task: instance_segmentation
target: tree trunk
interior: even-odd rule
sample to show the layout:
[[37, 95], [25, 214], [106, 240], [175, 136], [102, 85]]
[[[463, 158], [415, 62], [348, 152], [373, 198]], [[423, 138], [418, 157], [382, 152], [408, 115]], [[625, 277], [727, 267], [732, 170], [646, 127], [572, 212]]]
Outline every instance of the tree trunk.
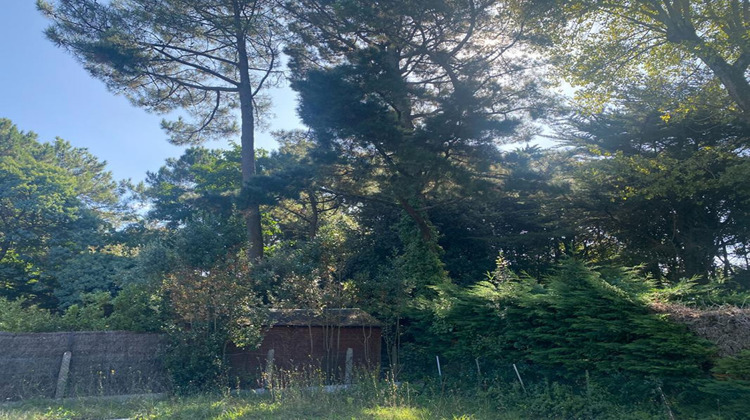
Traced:
[[426, 219], [412, 206], [404, 198], [398, 197], [398, 201], [401, 206], [418, 226], [422, 240], [429, 245], [433, 240], [433, 232], [428, 223]]
[[667, 40], [684, 46], [686, 50], [694, 54], [712, 71], [714, 75], [722, 84], [730, 97], [739, 108], [745, 121], [750, 122], [750, 84], [745, 77], [747, 66], [745, 61], [741, 56], [733, 65], [728, 62], [715, 48], [705, 42], [698, 34], [693, 23], [687, 15], [688, 8], [672, 17], [662, 20], [667, 28]]
[[315, 239], [318, 230], [319, 218], [319, 212], [317, 198], [313, 189], [307, 192], [310, 204], [311, 211], [310, 215], [309, 238], [311, 240]]
[[736, 68], [725, 61], [717, 54], [707, 54], [704, 56], [699, 56], [702, 60], [713, 72], [726, 89], [729, 95], [735, 102], [741, 110], [745, 121], [750, 122], [750, 85], [744, 75], [744, 69], [740, 69]]
[[248, 58], [242, 21], [239, 14], [239, 10], [235, 10], [235, 26], [237, 33], [238, 60], [240, 77], [239, 91], [241, 118], [241, 153], [242, 195], [247, 198], [246, 208], [242, 209], [245, 218], [248, 241], [247, 255], [251, 262], [260, 261], [263, 257], [263, 240], [260, 209], [257, 200], [248, 190], [247, 185], [256, 174], [254, 140], [254, 113], [253, 94], [248, 63]]

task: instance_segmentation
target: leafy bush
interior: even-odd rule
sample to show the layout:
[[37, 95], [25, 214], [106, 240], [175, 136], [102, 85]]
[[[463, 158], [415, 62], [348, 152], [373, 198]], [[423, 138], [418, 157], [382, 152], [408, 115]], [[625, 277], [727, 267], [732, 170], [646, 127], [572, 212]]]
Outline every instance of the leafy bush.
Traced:
[[82, 305], [75, 304], [69, 307], [64, 313], [60, 315], [34, 305], [25, 305], [26, 301], [22, 299], [11, 301], [0, 298], [0, 330], [11, 332], [40, 332], [63, 331], [102, 330], [108, 329], [108, 312], [111, 312], [110, 303], [111, 299], [109, 293], [104, 292], [89, 294], [85, 294], [81, 297], [83, 301]]
[[158, 298], [146, 285], [133, 285], [125, 287], [114, 299], [108, 292], [81, 294], [81, 304], [73, 304], [60, 314], [29, 304], [23, 299], [12, 301], [0, 297], [0, 331], [15, 332], [89, 331], [114, 330], [123, 330], [139, 332], [159, 332], [163, 327], [162, 312], [158, 306]]
[[682, 405], [697, 412], [696, 418], [708, 409], [719, 409], [725, 418], [746, 418], [750, 408], [750, 350], [746, 350], [735, 356], [725, 357], [716, 360], [712, 372], [715, 378], [696, 381], [697, 391], [683, 398]]
[[111, 296], [109, 292], [95, 292], [97, 293], [82, 294], [81, 297], [82, 304], [73, 304], [65, 311], [61, 318], [61, 324], [63, 329], [69, 331], [96, 331], [109, 329], [108, 316], [112, 313]]
[[541, 282], [530, 278], [520, 278], [506, 270], [497, 271], [489, 281], [483, 282], [468, 290], [449, 290], [445, 292], [443, 309], [437, 312], [438, 320], [433, 327], [433, 342], [438, 342], [437, 352], [453, 358], [481, 357], [488, 361], [490, 370], [515, 363], [530, 366], [537, 375], [566, 380], [578, 380], [588, 371], [593, 376], [617, 385], [629, 380], [640, 381], [644, 378], [655, 377], [668, 381], [700, 377], [708, 364], [712, 349], [708, 343], [690, 334], [686, 328], [651, 312], [645, 301], [640, 298], [638, 290], [645, 290], [644, 280], [631, 271], [618, 269], [606, 278], [579, 262], [571, 260], [559, 267], [553, 275]]
[[227, 260], [219, 263], [210, 269], [183, 268], [166, 277], [163, 287], [163, 293], [171, 311], [166, 324], [170, 342], [165, 363], [172, 376], [174, 389], [181, 394], [230, 387], [227, 374], [228, 366], [225, 361], [225, 347], [230, 341], [239, 347], [255, 346], [260, 342], [260, 319], [263, 314], [257, 310], [259, 306], [248, 275], [249, 267], [244, 258], [230, 256]]
[[740, 286], [734, 277], [726, 278], [720, 277], [711, 277], [707, 283], [700, 283], [701, 279], [697, 277], [688, 279], [683, 279], [672, 285], [655, 289], [651, 294], [650, 298], [656, 301], [663, 302], [678, 303], [686, 306], [698, 308], [711, 308], [724, 305], [743, 307], [750, 303], [750, 290]]
[[161, 307], [162, 303], [161, 296], [157, 293], [147, 284], [132, 284], [123, 288], [116, 297], [112, 299], [112, 313], [109, 319], [109, 327], [113, 330], [122, 330], [138, 332], [157, 332], [162, 330], [164, 322], [164, 312]]
[[55, 331], [60, 327], [60, 322], [59, 317], [54, 316], [50, 311], [40, 308], [36, 305], [25, 305], [25, 299], [9, 300], [0, 297], [0, 331], [11, 332], [32, 332]]
[[228, 385], [228, 366], [225, 362], [223, 355], [224, 346], [229, 338], [225, 331], [212, 329], [211, 325], [194, 323], [191, 329], [175, 327], [168, 330], [169, 340], [164, 359], [165, 366], [170, 373], [174, 390], [179, 394], [191, 394], [202, 391], [226, 389]]

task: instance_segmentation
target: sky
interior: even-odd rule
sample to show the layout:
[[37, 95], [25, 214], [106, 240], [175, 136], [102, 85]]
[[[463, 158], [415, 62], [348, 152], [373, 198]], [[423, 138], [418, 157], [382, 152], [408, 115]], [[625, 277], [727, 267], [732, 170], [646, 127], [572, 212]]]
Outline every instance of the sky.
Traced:
[[[147, 171], [157, 171], [168, 157], [179, 157], [185, 148], [171, 145], [160, 127], [163, 116], [151, 114], [130, 104], [127, 98], [110, 93], [102, 82], [91, 77], [73, 57], [47, 40], [42, 32], [49, 24], [45, 17], [35, 9], [35, 0], [5, 0], [0, 18], [0, 118], [10, 119], [21, 131], [38, 133], [40, 141], [53, 141], [57, 137], [63, 138], [76, 147], [86, 148], [100, 160], [104, 160], [116, 179], [131, 179], [136, 182], [143, 180]], [[289, 88], [271, 90], [274, 117], [270, 121], [270, 130], [299, 128], [301, 124], [295, 113], [296, 96]], [[256, 147], [271, 149], [277, 147], [269, 132], [256, 133]], [[205, 143], [208, 148], [221, 148], [229, 145], [228, 141]]]

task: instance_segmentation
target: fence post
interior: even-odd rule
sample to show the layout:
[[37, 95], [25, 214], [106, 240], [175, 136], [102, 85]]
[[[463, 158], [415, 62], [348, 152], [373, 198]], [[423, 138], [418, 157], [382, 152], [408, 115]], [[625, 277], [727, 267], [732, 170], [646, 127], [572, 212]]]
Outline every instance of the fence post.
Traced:
[[353, 348], [347, 348], [346, 355], [344, 385], [350, 385], [352, 382], [353, 359]]
[[55, 398], [64, 398], [69, 374], [70, 362], [73, 354], [69, 351], [65, 351], [63, 355], [58, 377], [55, 395]]
[[267, 354], [266, 367], [265, 374], [266, 372], [266, 387], [271, 390], [273, 384], [272, 380], [274, 372], [274, 349], [270, 349]]

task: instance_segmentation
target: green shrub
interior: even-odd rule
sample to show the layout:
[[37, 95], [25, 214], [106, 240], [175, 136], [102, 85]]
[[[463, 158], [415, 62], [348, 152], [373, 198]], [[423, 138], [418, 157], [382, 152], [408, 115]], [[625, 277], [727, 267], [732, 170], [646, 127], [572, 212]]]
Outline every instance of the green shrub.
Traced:
[[35, 332], [54, 331], [60, 329], [60, 320], [48, 310], [40, 308], [36, 305], [26, 305], [25, 299], [20, 299], [13, 301], [4, 298], [0, 298], [0, 331], [11, 332]]
[[210, 325], [200, 325], [196, 323], [190, 329], [178, 328], [171, 329], [168, 333], [169, 340], [164, 359], [165, 366], [170, 373], [172, 380], [172, 386], [175, 392], [182, 395], [191, 394], [203, 391], [215, 391], [227, 388], [229, 384], [228, 377], [228, 366], [225, 362], [223, 355], [224, 347], [230, 337], [223, 331], [212, 331]]
[[720, 358], [716, 361], [712, 370], [714, 378], [696, 381], [697, 391], [684, 397], [682, 404], [686, 409], [695, 411], [699, 413], [708, 409], [715, 409], [720, 411], [724, 418], [740, 419], [745, 418], [750, 410], [750, 350], [746, 350], [734, 356]]
[[71, 306], [61, 315], [52, 312], [34, 305], [25, 306], [26, 302], [22, 299], [11, 301], [0, 299], [0, 330], [11, 332], [40, 332], [63, 331], [104, 330], [108, 328], [108, 312], [111, 312], [111, 298], [108, 292], [95, 293], [82, 295], [83, 304], [75, 304]]
[[225, 261], [219, 261], [211, 270], [184, 267], [167, 276], [162, 286], [162, 293], [170, 312], [165, 324], [170, 340], [165, 363], [172, 376], [174, 389], [180, 393], [188, 393], [225, 388], [230, 385], [227, 376], [228, 366], [225, 361], [225, 347], [230, 342], [240, 347], [250, 347], [260, 343], [260, 321], [263, 315], [258, 309], [259, 301], [253, 292], [248, 263], [242, 256], [236, 258], [230, 255]]
[[163, 324], [161, 312], [157, 309], [158, 301], [157, 296], [152, 294], [146, 285], [132, 285], [125, 288], [113, 299], [108, 291], [80, 295], [83, 303], [71, 305], [61, 315], [34, 305], [27, 305], [27, 301], [20, 299], [12, 301], [0, 297], [0, 331], [17, 332], [85, 331], [122, 330], [141, 332], [152, 332], [161, 330]]
[[645, 289], [643, 279], [626, 270], [619, 270], [606, 279], [582, 263], [571, 260], [561, 265], [553, 275], [541, 282], [530, 278], [520, 278], [509, 272], [495, 274], [492, 279], [467, 290], [450, 290], [444, 294], [445, 309], [438, 311], [438, 320], [434, 325], [433, 351], [457, 359], [464, 357], [467, 363], [480, 356], [486, 363], [485, 371], [507, 370], [511, 363], [528, 366], [535, 376], [579, 381], [587, 370], [593, 377], [608, 378], [613, 385], [623, 385], [624, 381], [643, 383], [643, 378], [654, 377], [675, 383], [685, 379], [702, 377], [708, 364], [712, 349], [708, 343], [694, 336], [684, 327], [652, 313], [637, 291]]
[[750, 381], [750, 350], [744, 350], [735, 356], [725, 357], [717, 360], [712, 371], [715, 376], [722, 378], [746, 381]]
[[702, 279], [698, 277], [687, 279], [683, 279], [674, 284], [656, 289], [650, 293], [650, 298], [662, 302], [679, 303], [690, 307], [711, 308], [722, 305], [727, 305], [743, 307], [750, 301], [750, 290], [742, 285], [735, 279], [744, 276], [740, 274], [734, 277], [727, 278], [721, 277], [710, 277], [707, 283], [701, 283]]
[[108, 318], [112, 311], [111, 302], [112, 298], [109, 292], [94, 292], [96, 293], [82, 294], [80, 297], [83, 304], [75, 304], [70, 306], [61, 317], [61, 324], [63, 329], [67, 331], [99, 331], [109, 329]]
[[160, 309], [161, 303], [161, 297], [152, 291], [152, 287], [147, 284], [132, 284], [123, 288], [112, 301], [112, 313], [109, 318], [109, 327], [113, 330], [124, 330], [138, 332], [156, 332], [161, 331], [164, 323], [163, 313]]

